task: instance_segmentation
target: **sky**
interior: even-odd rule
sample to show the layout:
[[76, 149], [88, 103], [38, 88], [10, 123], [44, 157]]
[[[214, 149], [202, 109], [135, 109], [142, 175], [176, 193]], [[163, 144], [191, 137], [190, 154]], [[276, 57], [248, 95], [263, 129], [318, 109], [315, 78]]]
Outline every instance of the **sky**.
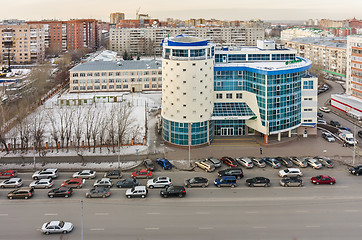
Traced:
[[318, 19], [327, 18], [337, 20], [349, 19], [355, 17], [362, 20], [362, 0], [356, 0], [249, 0], [184, 0], [180, 1], [170, 0], [60, 0], [11, 0], [13, 1], [0, 0], [9, 10], [1, 11], [0, 20], [7, 19], [39, 20], [46, 19], [54, 19], [65, 20], [77, 18], [93, 18], [108, 21], [110, 12], [121, 12], [125, 13], [126, 19], [135, 19], [136, 10], [140, 7], [140, 13], [148, 14], [153, 18], [157, 18], [161, 20], [168, 18], [175, 18], [184, 20], [192, 18], [202, 18], [209, 19], [213, 18], [221, 20], [249, 20], [253, 19], [272, 20], [297, 20]]

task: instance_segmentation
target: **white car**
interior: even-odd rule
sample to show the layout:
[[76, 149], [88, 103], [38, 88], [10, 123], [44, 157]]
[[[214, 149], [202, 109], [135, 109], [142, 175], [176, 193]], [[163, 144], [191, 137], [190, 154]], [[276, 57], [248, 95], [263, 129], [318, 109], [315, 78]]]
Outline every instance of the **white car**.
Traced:
[[302, 177], [303, 175], [303, 173], [299, 170], [301, 169], [295, 168], [289, 168], [285, 169], [279, 171], [279, 176], [284, 178], [285, 177]]
[[96, 176], [96, 171], [90, 170], [85, 170], [78, 172], [74, 173], [72, 177], [75, 178], [85, 178], [89, 179], [97, 177]]
[[314, 168], [315, 169], [321, 169], [323, 167], [321, 163], [315, 159], [311, 158], [306, 158], [305, 160], [307, 161], [308, 165]]
[[331, 111], [328, 107], [320, 107], [319, 110], [323, 112], [328, 113]]
[[326, 120], [319, 118], [317, 120], [317, 124], [327, 124]]
[[172, 184], [171, 179], [168, 177], [157, 177], [159, 178], [152, 179], [147, 181], [147, 187], [152, 189], [153, 188], [163, 188], [167, 186], [171, 186]]
[[29, 187], [34, 188], [50, 188], [52, 187], [54, 183], [52, 179], [51, 178], [49, 179], [42, 179], [34, 181], [30, 183]]
[[328, 141], [329, 142], [335, 142], [335, 139], [331, 133], [326, 132], [322, 132], [322, 137]]
[[127, 189], [125, 194], [127, 198], [136, 197], [140, 197], [145, 198], [147, 196], [148, 192], [147, 188], [145, 187], [147, 186], [135, 186], [135, 187], [128, 189]]
[[53, 179], [58, 177], [58, 169], [44, 169], [40, 171], [36, 171], [32, 176], [33, 179], [36, 180], [40, 179], [51, 178]]
[[57, 233], [68, 233], [72, 231], [74, 227], [72, 223], [68, 222], [60, 221], [52, 221], [44, 223], [41, 229], [44, 234]]
[[101, 187], [112, 187], [113, 185], [113, 183], [111, 179], [109, 178], [103, 178], [99, 180], [96, 180], [94, 184], [93, 185], [94, 187], [98, 186]]
[[236, 158], [236, 161], [243, 166], [247, 168], [253, 168], [253, 163], [251, 159], [250, 158], [242, 157], [238, 157], [240, 158]]
[[12, 179], [5, 180], [0, 183], [0, 187], [3, 188], [14, 188], [21, 187], [23, 183], [22, 179], [20, 178], [10, 178]]

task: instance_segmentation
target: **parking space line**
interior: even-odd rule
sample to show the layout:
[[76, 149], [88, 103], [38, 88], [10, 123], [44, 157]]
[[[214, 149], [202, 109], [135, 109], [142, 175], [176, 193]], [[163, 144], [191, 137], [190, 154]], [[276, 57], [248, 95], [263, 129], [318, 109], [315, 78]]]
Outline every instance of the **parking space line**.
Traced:
[[88, 230], [92, 231], [103, 231], [106, 229], [102, 228], [92, 228]]
[[109, 215], [109, 213], [95, 213], [96, 216], [105, 216]]
[[210, 230], [215, 228], [213, 227], [200, 227], [197, 229], [204, 230]]
[[159, 230], [161, 228], [143, 228], [146, 230]]
[[48, 216], [56, 216], [59, 214], [57, 213], [46, 213], [43, 215]]

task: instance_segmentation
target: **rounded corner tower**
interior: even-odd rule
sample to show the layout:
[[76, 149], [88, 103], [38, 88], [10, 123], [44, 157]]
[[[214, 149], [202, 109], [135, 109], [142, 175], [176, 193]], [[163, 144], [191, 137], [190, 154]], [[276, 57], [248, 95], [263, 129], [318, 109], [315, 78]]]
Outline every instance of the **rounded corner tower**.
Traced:
[[162, 135], [164, 140], [171, 144], [181, 146], [194, 146], [207, 144], [212, 140], [213, 129], [211, 119], [214, 104], [213, 97], [214, 75], [214, 56], [215, 46], [204, 39], [185, 35], [180, 35], [164, 39], [163, 44], [162, 75], [163, 79], [162, 90]]

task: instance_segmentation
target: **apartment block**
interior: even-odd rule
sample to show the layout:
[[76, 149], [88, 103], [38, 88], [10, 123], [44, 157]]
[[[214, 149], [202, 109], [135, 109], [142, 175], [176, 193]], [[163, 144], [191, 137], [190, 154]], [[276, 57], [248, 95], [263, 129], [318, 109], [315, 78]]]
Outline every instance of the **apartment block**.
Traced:
[[8, 61], [8, 54], [10, 54], [10, 62], [13, 64], [21, 64], [38, 63], [43, 62], [45, 55], [45, 33], [43, 25], [31, 24], [20, 24], [18, 25], [0, 25], [1, 38], [0, 39], [0, 60], [2, 64], [6, 64]]
[[331, 37], [335, 36], [327, 31], [315, 28], [288, 28], [290, 29], [286, 29], [281, 32], [281, 40], [284, 41], [289, 41], [293, 39], [299, 38], [310, 37]]
[[125, 14], [123, 13], [117, 12], [115, 13], [111, 13], [110, 16], [110, 24], [118, 24], [120, 21], [125, 19]]
[[290, 48], [296, 49], [298, 56], [306, 58], [312, 60], [313, 64], [321, 66], [325, 70], [329, 71], [333, 73], [345, 75], [346, 73], [347, 62], [346, 51], [347, 47], [346, 42], [346, 38], [321, 38], [300, 38], [291, 40], [286, 42], [286, 46]]

